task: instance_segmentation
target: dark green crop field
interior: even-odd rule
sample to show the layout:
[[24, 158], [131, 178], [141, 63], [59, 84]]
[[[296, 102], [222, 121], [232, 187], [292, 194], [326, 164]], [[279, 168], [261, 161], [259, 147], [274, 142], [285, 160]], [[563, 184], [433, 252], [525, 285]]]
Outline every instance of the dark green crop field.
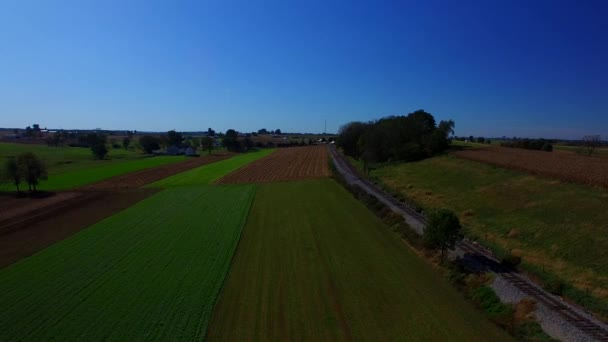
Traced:
[[233, 263], [214, 312], [207, 337], [212, 341], [326, 341], [331, 340], [402, 341], [498, 341], [509, 340], [508, 336], [486, 320], [484, 316], [463, 299], [432, 267], [416, 255], [387, 227], [333, 180], [310, 181], [268, 184], [259, 186]]
[[204, 336], [214, 304], [227, 272], [252, 200], [254, 188], [250, 186], [214, 186], [167, 189], [67, 239], [0, 271], [0, 340], [59, 341], [158, 341], [201, 340]]

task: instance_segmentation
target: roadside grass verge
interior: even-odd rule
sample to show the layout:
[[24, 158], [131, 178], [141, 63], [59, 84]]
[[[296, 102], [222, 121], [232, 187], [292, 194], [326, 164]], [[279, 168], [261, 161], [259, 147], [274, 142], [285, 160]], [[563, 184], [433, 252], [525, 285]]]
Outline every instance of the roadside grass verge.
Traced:
[[[38, 145], [22, 144], [0, 143], [0, 162], [3, 166], [6, 159], [25, 152], [33, 152], [46, 162], [49, 175], [47, 181], [42, 181], [37, 189], [49, 191], [69, 189], [93, 183], [116, 176], [145, 169], [186, 160], [185, 156], [157, 156], [143, 155], [135, 152], [122, 149], [110, 149], [107, 160], [94, 160], [90, 149], [78, 147], [50, 147]], [[11, 186], [5, 186], [2, 190], [12, 190]]]
[[0, 341], [23, 340], [41, 341], [54, 339], [76, 341], [127, 340], [165, 341], [170, 340], [198, 340], [203, 338], [215, 301], [227, 272], [254, 194], [254, 186], [209, 186], [167, 189], [40, 252], [0, 271]]
[[227, 279], [213, 314], [207, 338], [211, 340], [250, 341], [323, 340], [444, 340], [457, 341], [490, 340], [494, 341], [509, 340], [507, 335], [488, 321], [427, 263], [414, 254], [394, 233], [336, 182], [330, 179], [264, 184], [257, 187], [256, 195]]
[[[419, 208], [444, 207], [455, 211], [468, 229], [469, 235], [482, 241], [503, 253], [511, 253], [522, 257], [524, 266], [546, 280], [553, 279], [555, 274], [573, 286], [569, 294], [579, 302], [587, 302], [586, 306], [606, 316], [608, 312], [608, 253], [608, 239], [606, 232], [608, 217], [608, 191], [581, 185], [564, 183], [446, 155], [417, 162], [386, 165], [372, 171], [372, 176], [393, 191], [409, 199]], [[590, 302], [590, 297], [597, 298], [596, 303]], [[589, 292], [586, 299], [583, 294]]]
[[182, 186], [204, 185], [209, 184], [249, 163], [273, 153], [275, 149], [264, 149], [236, 155], [231, 158], [202, 166], [194, 169], [171, 176], [148, 185], [147, 187], [158, 187], [162, 188]]

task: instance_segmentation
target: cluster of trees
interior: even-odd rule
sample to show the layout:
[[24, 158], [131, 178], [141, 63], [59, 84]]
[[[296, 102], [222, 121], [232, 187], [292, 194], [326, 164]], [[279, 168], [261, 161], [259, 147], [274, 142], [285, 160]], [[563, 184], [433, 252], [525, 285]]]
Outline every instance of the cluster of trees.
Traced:
[[223, 145], [230, 151], [238, 152], [244, 150], [248, 150], [252, 149], [255, 145], [253, 141], [249, 137], [245, 137], [242, 141], [238, 139], [238, 133], [234, 129], [230, 129], [226, 131], [226, 132], [222, 140]]
[[31, 152], [27, 152], [19, 155], [16, 157], [7, 159], [4, 166], [4, 172], [2, 173], [3, 179], [11, 183], [16, 186], [18, 192], [21, 192], [19, 187], [22, 182], [27, 182], [29, 191], [35, 191], [39, 181], [47, 179], [47, 171], [45, 163], [41, 159]]
[[106, 145], [107, 141], [107, 136], [100, 132], [93, 132], [85, 134], [80, 134], [78, 137], [78, 146], [90, 148], [94, 157], [100, 160], [105, 159], [108, 153], [108, 150]]
[[42, 131], [39, 125], [40, 124], [34, 124], [31, 126], [27, 126], [25, 129], [25, 136], [33, 138], [40, 137], [42, 136]]
[[475, 137], [471, 135], [472, 136], [466, 137], [459, 137], [455, 136], [453, 140], [462, 141], [475, 142], [480, 143], [491, 144], [491, 140], [487, 138], [483, 137]]
[[517, 139], [506, 141], [501, 142], [501, 146], [506, 147], [515, 148], [519, 148], [533, 150], [540, 150], [549, 152], [553, 151], [553, 146], [551, 142], [547, 140], [543, 139], [529, 139], [525, 138], [523, 139]]
[[454, 131], [454, 124], [452, 120], [436, 122], [432, 114], [419, 110], [404, 116], [394, 116], [386, 117], [376, 121], [366, 123], [360, 122], [353, 122], [341, 127], [337, 141], [337, 145], [342, 148], [346, 155], [362, 160], [366, 163], [392, 161], [413, 161], [425, 158], [446, 150], [449, 146], [449, 137]]
[[281, 135], [282, 133], [280, 129], [272, 130], [270, 130], [270, 131], [264, 128], [258, 130], [257, 134], [272, 134]]

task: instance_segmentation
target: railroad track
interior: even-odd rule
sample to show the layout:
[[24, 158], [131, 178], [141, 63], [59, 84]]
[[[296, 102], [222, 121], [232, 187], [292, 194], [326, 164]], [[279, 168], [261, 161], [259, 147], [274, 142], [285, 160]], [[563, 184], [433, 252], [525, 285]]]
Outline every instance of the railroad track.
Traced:
[[[559, 298], [547, 292], [520, 274], [516, 270], [505, 267], [495, 257], [490, 250], [476, 243], [464, 239], [456, 244], [456, 247], [466, 254], [481, 256], [480, 261], [485, 263], [487, 267], [517, 289], [558, 315], [565, 321], [595, 341], [608, 341], [608, 330], [607, 326], [589, 315], [583, 313], [584, 309], [565, 303]], [[370, 194], [383, 199], [399, 209], [424, 226], [427, 222], [424, 215], [408, 205], [399, 201], [379, 187], [363, 177], [359, 177], [357, 172], [334, 147], [330, 146], [330, 153], [338, 170], [350, 184], [357, 184]]]

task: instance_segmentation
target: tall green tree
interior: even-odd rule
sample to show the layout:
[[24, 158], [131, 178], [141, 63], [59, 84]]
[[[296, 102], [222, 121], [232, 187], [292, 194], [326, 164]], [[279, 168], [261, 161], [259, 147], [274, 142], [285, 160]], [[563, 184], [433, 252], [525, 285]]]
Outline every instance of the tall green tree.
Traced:
[[124, 137], [122, 142], [123, 146], [124, 149], [127, 150], [131, 142], [131, 138], [128, 136], [126, 137]]
[[23, 172], [19, 168], [16, 158], [10, 158], [6, 160], [4, 167], [4, 172], [3, 176], [8, 180], [14, 185], [16, 186], [17, 192], [21, 192], [19, 186], [23, 179]]
[[[16, 186], [18, 182], [14, 175], [19, 175], [19, 179], [25, 180], [28, 184], [29, 191], [36, 191], [40, 180], [46, 180], [48, 175], [45, 163], [41, 159], [31, 152], [19, 154], [15, 160], [16, 168], [16, 173], [13, 173], [13, 179]], [[15, 165], [7, 165], [7, 170], [9, 167], [13, 169]]]
[[174, 146], [181, 147], [184, 138], [182, 134], [173, 130], [171, 130], [167, 132], [167, 140], [168, 146]]
[[427, 225], [424, 231], [423, 237], [425, 244], [429, 247], [439, 249], [441, 250], [441, 261], [443, 262], [445, 250], [454, 248], [456, 242], [463, 238], [462, 229], [459, 219], [455, 213], [447, 209], [437, 209], [430, 212], [427, 217]]
[[230, 129], [226, 131], [225, 135], [222, 140], [223, 145], [229, 150], [232, 151], [237, 151], [241, 149], [240, 143], [238, 140], [238, 134], [234, 129]]
[[207, 137], [203, 137], [201, 140], [201, 144], [203, 149], [208, 151], [209, 154], [211, 154], [213, 147], [213, 145], [214, 139], [208, 136]]
[[145, 153], [149, 154], [156, 150], [160, 149], [160, 139], [156, 137], [149, 135], [145, 135], [139, 138], [139, 144], [142, 149]]

